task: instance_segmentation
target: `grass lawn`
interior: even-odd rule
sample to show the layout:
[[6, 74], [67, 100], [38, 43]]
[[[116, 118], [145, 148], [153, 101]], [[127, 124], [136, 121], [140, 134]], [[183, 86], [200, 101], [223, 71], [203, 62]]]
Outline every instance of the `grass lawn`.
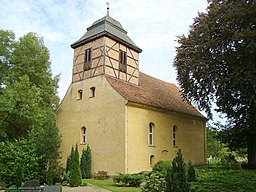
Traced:
[[254, 170], [197, 170], [198, 178], [196, 182], [192, 183], [192, 188], [193, 188], [195, 192], [248, 192], [256, 192], [256, 171]]
[[85, 181], [88, 183], [99, 187], [102, 188], [109, 190], [113, 192], [140, 192], [141, 190], [140, 188], [130, 187], [122, 187], [115, 185], [115, 184], [112, 179], [113, 178], [110, 178], [106, 180], [87, 179]]
[[[210, 170], [199, 169], [195, 172], [197, 172], [197, 181], [191, 183], [191, 187], [193, 192], [256, 192], [256, 170], [223, 170], [225, 169], [220, 170], [216, 169]], [[86, 182], [105, 189], [109, 190], [113, 192], [141, 192], [141, 188], [129, 187], [121, 187], [116, 185], [111, 178], [106, 180], [86, 179]]]

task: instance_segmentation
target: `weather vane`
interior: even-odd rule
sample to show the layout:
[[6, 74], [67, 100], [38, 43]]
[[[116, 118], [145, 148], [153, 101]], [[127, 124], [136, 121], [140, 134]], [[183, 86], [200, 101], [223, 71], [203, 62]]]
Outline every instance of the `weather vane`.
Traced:
[[109, 16], [109, 2], [106, 2], [107, 6], [107, 13]]

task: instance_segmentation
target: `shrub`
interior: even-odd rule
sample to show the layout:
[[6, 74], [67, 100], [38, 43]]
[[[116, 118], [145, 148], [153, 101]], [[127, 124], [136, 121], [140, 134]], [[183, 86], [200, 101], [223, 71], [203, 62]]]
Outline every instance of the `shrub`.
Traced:
[[192, 161], [190, 160], [188, 164], [188, 171], [187, 178], [188, 182], [192, 182], [196, 181], [196, 176], [194, 166], [192, 165]]
[[169, 167], [170, 169], [172, 165], [172, 161], [163, 161], [161, 160], [159, 161], [155, 164], [153, 168], [153, 172], [158, 172], [164, 175], [165, 177], [167, 174], [167, 170]]
[[143, 181], [144, 180], [144, 176], [140, 174], [125, 174], [119, 173], [119, 175], [114, 177], [113, 176], [113, 181], [117, 184], [123, 186], [137, 187], [140, 186], [140, 185]]
[[243, 169], [249, 169], [256, 170], [256, 163], [243, 163], [242, 166]]
[[152, 172], [152, 174], [148, 176], [146, 176], [146, 178], [145, 182], [142, 187], [142, 192], [165, 192], [166, 190], [166, 182], [164, 176], [159, 172]]

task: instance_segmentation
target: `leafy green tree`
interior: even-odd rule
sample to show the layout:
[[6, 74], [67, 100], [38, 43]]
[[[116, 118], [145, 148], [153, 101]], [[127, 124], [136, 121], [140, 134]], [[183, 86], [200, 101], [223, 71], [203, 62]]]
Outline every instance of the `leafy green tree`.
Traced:
[[39, 159], [39, 170], [38, 174], [45, 180], [50, 173], [57, 174], [59, 167], [59, 150], [61, 139], [58, 132], [55, 121], [55, 116], [54, 111], [58, 103], [57, 89], [58, 87], [58, 76], [53, 77], [51, 73], [49, 51], [44, 45], [43, 38], [34, 33], [29, 33], [23, 36], [16, 41], [14, 33], [9, 31], [0, 30], [0, 61], [5, 70], [1, 71], [0, 80], [0, 139], [5, 142], [25, 139], [32, 143], [31, 147]]
[[86, 156], [85, 160], [86, 158], [85, 167], [85, 178], [89, 178], [93, 177], [91, 175], [91, 163], [92, 159], [91, 154], [91, 150], [89, 145], [87, 145], [87, 148], [85, 154], [86, 152]]
[[73, 146], [72, 145], [71, 158], [71, 162], [70, 179], [70, 186], [72, 187], [76, 187], [81, 185], [82, 181], [81, 171], [79, 163], [79, 157], [78, 146], [76, 143], [76, 147], [75, 152]]
[[11, 66], [9, 61], [10, 61], [12, 51], [15, 44], [15, 35], [13, 31], [0, 29], [0, 67], [0, 72], [1, 70], [0, 77], [0, 92], [1, 90], [1, 89], [4, 84], [4, 78], [5, 80], [9, 73], [9, 70]]
[[201, 13], [194, 19], [194, 23], [190, 27], [188, 36], [183, 35], [178, 37], [179, 46], [176, 50], [177, 53], [174, 61], [174, 65], [178, 75], [177, 79], [184, 95], [188, 100], [195, 103], [199, 109], [205, 110], [211, 118], [212, 102], [216, 103], [216, 111], [226, 115], [228, 121], [227, 125], [223, 129], [223, 141], [228, 144], [231, 149], [247, 147], [248, 163], [256, 163], [256, 128], [255, 124], [256, 114], [256, 70], [255, 66], [256, 56], [256, 22], [255, 18], [256, 12], [256, 2], [253, 0], [242, 1], [222, 0], [209, 0], [209, 5], [206, 13]]
[[211, 157], [215, 159], [221, 159], [224, 155], [227, 150], [225, 147], [226, 146], [222, 143], [221, 142], [218, 137], [219, 133], [216, 128], [215, 128], [208, 124], [207, 127], [207, 157]]

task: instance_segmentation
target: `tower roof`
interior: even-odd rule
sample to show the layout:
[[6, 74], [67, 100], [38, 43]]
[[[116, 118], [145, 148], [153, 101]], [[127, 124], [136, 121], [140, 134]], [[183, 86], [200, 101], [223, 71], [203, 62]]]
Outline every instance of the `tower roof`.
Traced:
[[142, 52], [142, 48], [141, 50], [131, 39], [127, 34], [127, 32], [118, 21], [114, 19], [107, 14], [106, 16], [94, 22], [91, 26], [87, 28], [87, 32], [78, 40], [72, 44], [71, 45], [72, 48], [75, 48], [83, 44], [101, 36], [105, 35], [118, 41], [139, 52]]

